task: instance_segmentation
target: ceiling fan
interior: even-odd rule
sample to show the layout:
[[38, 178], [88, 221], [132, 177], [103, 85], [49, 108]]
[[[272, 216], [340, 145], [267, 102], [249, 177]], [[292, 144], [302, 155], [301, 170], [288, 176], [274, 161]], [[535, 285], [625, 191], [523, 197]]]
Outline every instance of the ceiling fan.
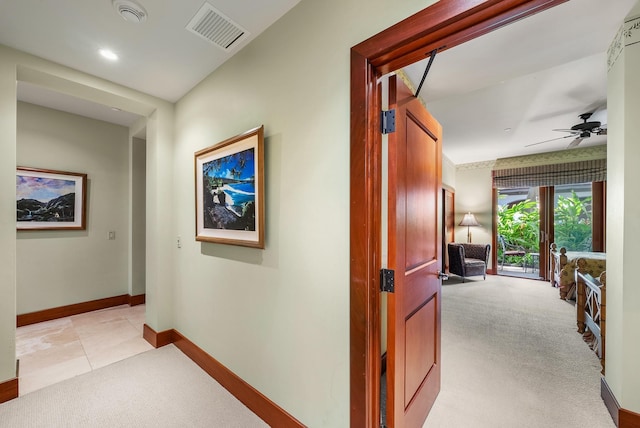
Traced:
[[597, 135], [607, 135], [607, 128], [602, 126], [601, 122], [597, 121], [593, 121], [589, 122], [588, 120], [592, 115], [594, 113], [584, 113], [579, 115], [580, 119], [582, 119], [584, 123], [579, 123], [573, 126], [569, 129], [554, 129], [554, 131], [567, 132], [571, 134], [569, 135], [531, 144], [524, 146], [527, 147], [532, 146], [568, 138], [574, 138], [568, 146], [567, 148], [574, 148], [578, 146], [584, 138], [589, 138], [592, 134]]

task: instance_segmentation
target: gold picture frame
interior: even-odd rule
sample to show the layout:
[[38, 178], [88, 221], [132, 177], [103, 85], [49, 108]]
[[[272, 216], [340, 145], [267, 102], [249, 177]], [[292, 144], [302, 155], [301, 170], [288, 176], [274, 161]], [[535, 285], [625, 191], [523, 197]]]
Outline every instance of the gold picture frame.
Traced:
[[17, 210], [16, 221], [17, 230], [86, 230], [86, 206], [87, 174], [53, 170], [22, 167], [16, 167], [16, 206]]
[[264, 126], [260, 126], [195, 153], [196, 225], [196, 241], [210, 242], [260, 248], [264, 248], [265, 221], [264, 216]]

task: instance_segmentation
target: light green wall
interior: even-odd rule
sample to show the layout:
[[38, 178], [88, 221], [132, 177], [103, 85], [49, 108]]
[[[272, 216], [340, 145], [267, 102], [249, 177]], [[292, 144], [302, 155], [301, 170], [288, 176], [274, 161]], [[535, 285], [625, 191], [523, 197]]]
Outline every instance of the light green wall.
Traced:
[[[0, 45], [0, 173], [3, 178], [0, 183], [0, 280], [0, 383], [15, 376], [16, 272], [15, 187], [17, 109], [16, 82], [22, 80], [73, 96], [111, 106], [147, 117], [147, 213], [147, 248], [152, 244], [151, 261], [147, 255], [147, 323], [157, 331], [173, 327], [172, 295], [173, 291], [173, 265], [170, 258], [173, 245], [172, 208], [172, 155], [174, 112], [172, 104], [118, 85]], [[153, 211], [148, 210], [150, 202]]]
[[145, 279], [146, 309], [146, 323], [157, 332], [168, 330], [174, 328], [174, 302], [175, 270], [174, 256], [176, 229], [174, 223], [174, 209], [179, 211], [181, 207], [176, 207], [173, 193], [174, 179], [172, 172], [174, 133], [174, 107], [160, 103], [158, 108], [148, 117], [147, 124], [146, 157], [146, 239], [145, 260], [146, 264]]
[[625, 192], [624, 183], [624, 150], [625, 146], [624, 137], [625, 120], [624, 109], [624, 72], [625, 58], [622, 56], [617, 59], [615, 66], [608, 72], [608, 93], [607, 100], [608, 126], [607, 145], [608, 149], [607, 170], [607, 240], [606, 244], [607, 254], [607, 302], [606, 379], [609, 386], [619, 402], [622, 398], [622, 387], [624, 375], [622, 371], [623, 366], [622, 362], [623, 356], [620, 351], [623, 345], [623, 334], [622, 327], [624, 315], [620, 310], [614, 311], [613, 308], [623, 308], [623, 289], [621, 285], [624, 277], [624, 270], [622, 265], [624, 252], [623, 245], [625, 240], [624, 227]]
[[[608, 144], [607, 157], [608, 161], [607, 208], [607, 320], [606, 361], [606, 381], [622, 407], [640, 414], [640, 372], [637, 367], [640, 356], [640, 342], [637, 337], [640, 324], [640, 291], [635, 263], [640, 257], [640, 249], [637, 244], [640, 233], [640, 202], [638, 198], [637, 185], [640, 180], [640, 170], [637, 166], [637, 161], [640, 157], [640, 147], [637, 143], [640, 138], [640, 130], [637, 126], [640, 109], [640, 78], [638, 74], [640, 67], [640, 44], [624, 45], [628, 38], [621, 34], [620, 39], [624, 47], [619, 55], [610, 55], [611, 65], [608, 75]], [[639, 2], [628, 18], [640, 16]]]
[[492, 163], [488, 162], [483, 163], [459, 165], [456, 170], [455, 179], [455, 227], [455, 242], [467, 242], [467, 227], [457, 226], [467, 212], [473, 212], [481, 226], [470, 228], [473, 243], [492, 243], [492, 181], [491, 177]]
[[[21, 166], [86, 173], [88, 177], [87, 188], [87, 228], [83, 231], [17, 231], [17, 310], [19, 314], [108, 297], [127, 294], [128, 242], [128, 201], [128, 128], [26, 103], [18, 103], [17, 130], [17, 164]], [[109, 231], [115, 231], [116, 240], [108, 240]]]
[[[425, 1], [394, 2], [355, 0], [303, 1], [177, 103], [176, 109], [175, 198], [177, 234], [183, 237], [182, 249], [174, 249], [176, 265], [175, 316], [177, 329], [266, 396], [309, 427], [345, 427], [349, 425], [349, 97], [350, 47], [429, 5]], [[260, 250], [194, 241], [194, 152], [264, 123], [265, 127], [266, 180], [266, 249]]]
[[146, 261], [146, 158], [146, 140], [138, 138], [131, 138], [131, 156], [130, 157], [131, 167], [130, 171], [131, 177], [131, 202], [130, 206], [131, 212], [130, 232], [131, 236], [131, 264], [130, 273], [131, 277], [129, 290], [129, 294], [133, 296], [145, 294], [146, 275], [145, 271]]
[[15, 274], [16, 252], [15, 200], [16, 186], [15, 182], [16, 134], [16, 68], [14, 63], [4, 60], [0, 45], [0, 297], [0, 382], [14, 378], [16, 374], [15, 341], [16, 315], [16, 299]]

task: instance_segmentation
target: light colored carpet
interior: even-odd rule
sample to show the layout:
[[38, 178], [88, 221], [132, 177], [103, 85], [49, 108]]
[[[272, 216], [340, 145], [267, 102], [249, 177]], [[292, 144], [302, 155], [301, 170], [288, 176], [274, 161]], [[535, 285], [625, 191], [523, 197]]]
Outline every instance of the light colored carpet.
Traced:
[[268, 426], [172, 344], [162, 348], [151, 350], [127, 359], [28, 394], [0, 405], [0, 428], [48, 427], [155, 427], [230, 427], [247, 428]]
[[[616, 428], [600, 397], [600, 363], [576, 331], [574, 305], [558, 299], [558, 291], [544, 282], [493, 276], [488, 276], [486, 281], [472, 279], [463, 284], [453, 276], [442, 288], [442, 390], [424, 426], [431, 428]], [[172, 344], [159, 349], [152, 350], [52, 386], [34, 392], [0, 405], [0, 428], [48, 427], [264, 427], [268, 426], [240, 403]]]
[[559, 299], [558, 291], [545, 282], [488, 275], [487, 280], [472, 278], [463, 284], [453, 275], [450, 281], [444, 282], [442, 296], [442, 385], [440, 394], [424, 426], [424, 428], [616, 428], [600, 396], [600, 362], [576, 330], [575, 305]]

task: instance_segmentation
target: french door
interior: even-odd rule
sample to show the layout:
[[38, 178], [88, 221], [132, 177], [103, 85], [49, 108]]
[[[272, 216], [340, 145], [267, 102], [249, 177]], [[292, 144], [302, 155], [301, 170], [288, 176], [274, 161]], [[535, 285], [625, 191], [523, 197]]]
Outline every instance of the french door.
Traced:
[[[494, 266], [498, 266], [497, 273], [516, 276], [537, 277], [545, 280], [549, 280], [550, 245], [554, 243], [571, 251], [605, 251], [605, 193], [606, 187], [604, 182], [594, 182], [537, 187], [504, 189], [496, 190], [497, 231], [496, 244], [497, 251]], [[503, 257], [503, 251], [513, 251], [517, 247], [525, 256], [512, 256], [513, 265], [508, 264], [509, 257]], [[532, 270], [527, 273], [528, 266]]]

